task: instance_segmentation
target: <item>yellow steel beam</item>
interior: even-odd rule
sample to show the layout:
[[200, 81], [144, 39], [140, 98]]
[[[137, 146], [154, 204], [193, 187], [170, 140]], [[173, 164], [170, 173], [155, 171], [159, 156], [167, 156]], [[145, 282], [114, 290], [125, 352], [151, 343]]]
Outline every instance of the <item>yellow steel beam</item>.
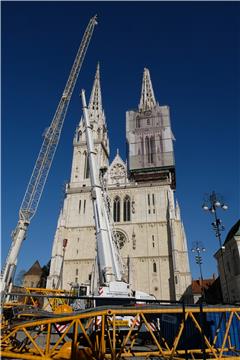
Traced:
[[240, 312], [239, 314], [236, 312], [240, 310], [237, 310], [235, 311], [234, 309], [234, 312], [238, 320], [240, 321]]
[[50, 352], [50, 348], [51, 332], [51, 324], [48, 324], [47, 326], [47, 330], [46, 345], [46, 353], [45, 351], [46, 356], [49, 356]]
[[142, 317], [146, 327], [150, 333], [152, 337], [153, 338], [155, 343], [158, 348], [160, 354], [163, 356], [163, 350], [160, 345], [155, 336], [153, 333], [153, 332], [146, 319], [143, 313], [142, 312], [141, 317]]
[[24, 328], [23, 329], [24, 333], [25, 333], [30, 341], [33, 345], [34, 347], [41, 356], [44, 357], [44, 353], [43, 352], [40, 348], [36, 343], [29, 332]]
[[[227, 338], [229, 331], [233, 316], [233, 312], [231, 312], [230, 315], [229, 320], [227, 324], [225, 333], [222, 345], [222, 348], [220, 352], [220, 359], [223, 353], [223, 350], [225, 346]], [[240, 337], [240, 334], [239, 335]]]
[[116, 321], [116, 316], [117, 315], [113, 314], [112, 327], [113, 325], [113, 343], [112, 356], [112, 360], [115, 360], [116, 358], [116, 324], [115, 319]]
[[126, 346], [132, 332], [133, 328], [134, 328], [137, 321], [138, 313], [133, 320], [132, 324], [127, 334], [117, 355], [116, 358], [119, 359], [122, 354], [125, 350]]
[[[205, 335], [203, 335], [205, 342], [208, 348], [213, 354], [215, 358], [218, 358], [216, 354], [216, 352], [214, 348], [213, 348]], [[196, 319], [192, 313], [191, 311], [190, 314], [189, 314], [193, 321], [196, 327], [202, 335], [202, 330], [199, 324]]]
[[[151, 315], [159, 316], [160, 314], [169, 313], [169, 309], [159, 308], [132, 308], [124, 309], [98, 309], [78, 314], [68, 314], [64, 316], [32, 321], [19, 324], [15, 326], [7, 332], [3, 332], [1, 350], [1, 355], [7, 358], [36, 359], [59, 359], [69, 353], [72, 359], [78, 358], [79, 338], [79, 333], [87, 344], [85, 358], [92, 359], [110, 359], [114, 360], [134, 356], [147, 358], [151, 356], [170, 358], [185, 356], [185, 349], [179, 348], [180, 339], [183, 335], [184, 327], [188, 318], [192, 320], [196, 330], [203, 336], [207, 348], [205, 350], [206, 355], [214, 359], [235, 358], [224, 355], [228, 350], [234, 350], [230, 341], [226, 347], [228, 337], [230, 337], [230, 328], [234, 322], [232, 320], [234, 315], [240, 322], [240, 308], [226, 308], [224, 313], [222, 308], [211, 309], [224, 314], [230, 313], [223, 341], [220, 347], [216, 348], [216, 335], [214, 338], [212, 344], [202, 331], [201, 327], [195, 315], [200, 311], [192, 308], [185, 308], [185, 321], [181, 322], [172, 345], [158, 333], [158, 339], [150, 324]], [[117, 335], [120, 329], [116, 330], [116, 316], [127, 315], [133, 318], [132, 325], [121, 337], [119, 346], [118, 347]], [[136, 341], [141, 333], [143, 324], [154, 348], [144, 351], [135, 348]], [[51, 348], [51, 338], [53, 335], [53, 330], [57, 324], [66, 324], [66, 330], [61, 334], [55, 334], [55, 342]], [[186, 349], [187, 353], [193, 358], [202, 354], [202, 349]], [[70, 339], [71, 347], [70, 352], [66, 352], [64, 343]], [[47, 333], [35, 332], [31, 331], [37, 327], [45, 328]], [[25, 338], [22, 342], [18, 340], [18, 334], [25, 334]], [[38, 343], [40, 333], [44, 340], [44, 346]], [[174, 308], [170, 313], [179, 314], [179, 308]], [[101, 325], [97, 327], [97, 318], [101, 318]], [[136, 323], [140, 318], [140, 324], [137, 328]], [[164, 344], [164, 349], [160, 344], [161, 339]]]
[[64, 338], [68, 332], [71, 328], [74, 323], [74, 320], [72, 320], [69, 325], [68, 325], [66, 329], [61, 336], [60, 336], [58, 340], [54, 345], [50, 352], [51, 353], [53, 353], [57, 348], [60, 344], [61, 342]]
[[87, 333], [86, 332], [86, 331], [80, 319], [77, 319], [77, 323], [78, 323], [85, 337], [85, 338], [87, 341], [90, 347], [92, 346], [92, 343]]
[[179, 329], [179, 331], [177, 335], [175, 336], [175, 340], [174, 340], [172, 349], [171, 350], [171, 355], [174, 356], [172, 355], [176, 352], [177, 346], [179, 343], [181, 336], [183, 332], [185, 323], [189, 315], [189, 313], [187, 312], [185, 312], [185, 319], [182, 319]]
[[217, 341], [218, 336], [220, 332], [222, 321], [223, 321], [224, 313], [222, 313], [217, 326], [215, 334], [213, 341], [213, 345], [214, 347]]

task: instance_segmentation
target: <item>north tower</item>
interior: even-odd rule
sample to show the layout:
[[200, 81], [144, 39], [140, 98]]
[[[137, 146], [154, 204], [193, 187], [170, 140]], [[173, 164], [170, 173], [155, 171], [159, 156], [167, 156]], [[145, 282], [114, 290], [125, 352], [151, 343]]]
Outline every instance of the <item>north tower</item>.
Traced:
[[175, 188], [175, 167], [173, 147], [173, 136], [170, 121], [170, 111], [168, 106], [160, 106], [155, 98], [149, 71], [146, 67], [143, 74], [141, 97], [138, 110], [127, 111], [126, 118], [126, 134], [128, 145], [128, 161], [130, 174], [137, 181], [169, 179], [172, 188]]

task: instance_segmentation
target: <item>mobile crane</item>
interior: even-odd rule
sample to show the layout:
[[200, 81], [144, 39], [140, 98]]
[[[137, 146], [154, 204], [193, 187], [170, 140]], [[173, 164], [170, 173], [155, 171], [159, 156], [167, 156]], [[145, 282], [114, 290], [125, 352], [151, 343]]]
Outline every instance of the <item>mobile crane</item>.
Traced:
[[45, 133], [43, 142], [34, 168], [25, 194], [19, 211], [19, 219], [16, 228], [12, 234], [12, 242], [3, 268], [1, 273], [0, 284], [1, 297], [3, 301], [6, 299], [6, 293], [10, 293], [11, 289], [16, 267], [19, 253], [23, 240], [26, 238], [27, 232], [31, 219], [35, 215], [46, 181], [54, 156], [59, 140], [62, 128], [70, 100], [80, 71], [85, 55], [93, 33], [94, 28], [97, 23], [95, 15], [90, 20], [85, 31], [66, 84], [56, 111], [52, 121], [49, 127]]
[[94, 295], [99, 295], [100, 293], [102, 297], [121, 298], [132, 298], [136, 300], [154, 300], [155, 297], [140, 291], [133, 291], [128, 283], [123, 280], [124, 274], [124, 269], [117, 242], [117, 239], [113, 227], [108, 209], [105, 190], [101, 178], [103, 178], [103, 171], [106, 169], [99, 169], [97, 165], [96, 153], [94, 149], [93, 141], [92, 130], [88, 115], [88, 109], [86, 104], [85, 91], [82, 89], [81, 94], [83, 109], [83, 121], [84, 121], [88, 155], [90, 180], [91, 182], [91, 193], [96, 234], [97, 254], [97, 260], [99, 281], [99, 285], [94, 290]]

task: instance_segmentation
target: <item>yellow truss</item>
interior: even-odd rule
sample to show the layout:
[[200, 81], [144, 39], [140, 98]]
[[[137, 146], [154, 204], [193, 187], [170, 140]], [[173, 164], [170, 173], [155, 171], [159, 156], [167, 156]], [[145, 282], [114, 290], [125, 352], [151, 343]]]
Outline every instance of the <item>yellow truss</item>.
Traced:
[[[58, 306], [63, 305], [68, 303], [68, 298], [63, 296], [71, 296], [75, 294], [73, 292], [64, 290], [57, 289], [37, 288], [33, 288], [27, 287], [22, 289], [26, 290], [24, 293], [20, 293], [17, 295], [18, 301], [11, 301], [4, 304], [4, 308], [10, 307], [14, 307], [20, 305], [28, 305], [33, 306], [37, 308], [40, 307], [42, 310], [55, 311]], [[39, 302], [44, 299], [44, 303], [39, 306]], [[41, 297], [36, 297], [36, 295]]]
[[[71, 292], [63, 290], [57, 289], [36, 288], [25, 288], [27, 297], [26, 295], [25, 297], [23, 293], [23, 298], [22, 302], [25, 304], [29, 304], [34, 306], [38, 306], [38, 299], [33, 295], [35, 294], [44, 296], [46, 300], [43, 305], [41, 309], [50, 309], [54, 312], [58, 306], [61, 305], [66, 304], [68, 300], [60, 297], [56, 297], [57, 296], [71, 295]], [[52, 296], [52, 295], [56, 296], [53, 298], [49, 298], [48, 296]]]
[[[107, 359], [118, 360], [133, 357], [148, 358], [152, 357], [164, 359], [202, 359], [236, 359], [240, 357], [240, 349], [235, 346], [231, 331], [235, 325], [240, 329], [240, 307], [203, 307], [201, 313], [199, 308], [191, 307], [186, 307], [184, 311], [181, 307], [161, 307], [153, 305], [149, 306], [144, 306], [130, 307], [102, 308], [90, 309], [83, 312], [55, 316], [51, 318], [27, 322], [23, 322], [3, 331], [1, 342], [1, 353], [2, 358], [26, 359], [33, 360], [42, 359], [51, 360], [69, 359], [98, 360]], [[161, 329], [161, 320], [158, 329], [153, 329], [152, 324], [156, 319], [161, 319], [162, 315], [166, 316], [168, 313], [178, 317], [179, 323], [175, 330], [174, 337], [171, 341], [163, 336]], [[220, 317], [214, 333], [210, 336], [205, 333], [201, 325], [202, 317], [208, 313], [219, 313]], [[201, 345], [197, 348], [192, 348], [190, 339], [186, 330], [187, 321], [194, 328], [195, 334], [201, 338]], [[131, 317], [131, 325], [122, 329], [119, 325], [119, 317]], [[224, 324], [224, 330], [219, 338], [220, 329]], [[145, 344], [141, 344], [144, 339]]]

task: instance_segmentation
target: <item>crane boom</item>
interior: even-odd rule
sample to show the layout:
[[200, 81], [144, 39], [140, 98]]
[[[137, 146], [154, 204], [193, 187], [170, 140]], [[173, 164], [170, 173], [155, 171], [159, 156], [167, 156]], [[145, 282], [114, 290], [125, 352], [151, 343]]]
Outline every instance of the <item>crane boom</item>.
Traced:
[[110, 220], [104, 187], [100, 180], [101, 178], [101, 169], [99, 169], [96, 156], [96, 152], [94, 148], [92, 129], [89, 119], [84, 90], [82, 90], [81, 94], [83, 109], [83, 118], [85, 129], [88, 155], [90, 179], [91, 183], [91, 194], [92, 200], [96, 234], [97, 252], [97, 258], [99, 282], [100, 288], [98, 289], [93, 289], [98, 291], [97, 295], [110, 298], [134, 298], [140, 301], [143, 299], [148, 300], [153, 300], [155, 297], [141, 291], [131, 289], [131, 285], [124, 281], [124, 269], [123, 264], [113, 229], [113, 225]]
[[68, 78], [67, 82], [52, 121], [44, 136], [43, 142], [36, 162], [26, 191], [19, 211], [19, 220], [15, 230], [12, 235], [12, 243], [4, 266], [1, 275], [1, 292], [8, 290], [13, 279], [18, 257], [22, 242], [25, 239], [28, 227], [32, 218], [35, 214], [43, 191], [44, 187], [55, 153], [59, 140], [62, 128], [68, 107], [83, 61], [93, 33], [94, 28], [97, 23], [95, 16], [90, 19], [84, 34]]
[[50, 126], [47, 130], [44, 136], [44, 140], [37, 159], [33, 172], [24, 197], [21, 205], [19, 217], [28, 223], [34, 215], [36, 211], [47, 177], [59, 140], [63, 124], [71, 97], [88, 47], [96, 22], [96, 16], [91, 18], [83, 36], [83, 38], [79, 48], [63, 93], [54, 116]]
[[105, 292], [105, 295], [112, 296], [115, 294], [122, 296], [130, 296], [129, 284], [123, 281], [124, 270], [118, 252], [117, 245], [115, 241], [113, 231], [111, 231], [111, 226], [107, 212], [107, 206], [105, 201], [103, 192], [104, 190], [99, 180], [100, 172], [98, 167], [93, 143], [92, 128], [89, 120], [84, 89], [81, 93], [83, 107], [84, 121], [88, 154], [89, 165], [91, 185], [91, 195], [92, 199], [96, 233], [97, 253], [97, 260], [99, 271], [99, 276], [100, 284], [103, 288]]

